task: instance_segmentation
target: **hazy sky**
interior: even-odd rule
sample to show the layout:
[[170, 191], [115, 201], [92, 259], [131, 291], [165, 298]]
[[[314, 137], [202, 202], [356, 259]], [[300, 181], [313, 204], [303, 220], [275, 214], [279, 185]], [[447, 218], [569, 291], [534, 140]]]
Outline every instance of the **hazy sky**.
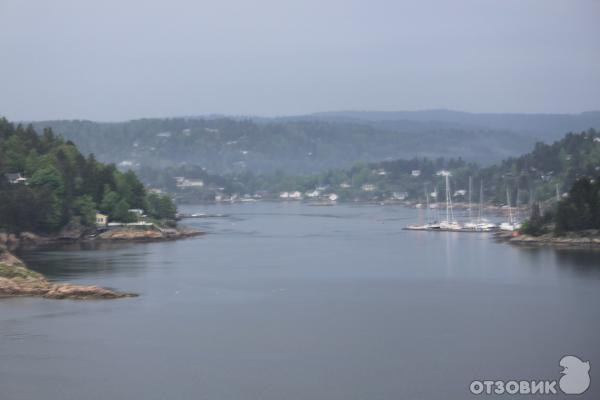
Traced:
[[119, 120], [142, 117], [196, 115], [213, 113], [272, 116], [331, 110], [406, 110], [444, 108], [478, 112], [577, 112], [600, 108], [600, 0], [443, 0], [437, 1], [361, 0], [229, 0], [207, 1], [163, 0], [0, 0], [0, 114], [12, 119], [81, 118], [99, 120]]

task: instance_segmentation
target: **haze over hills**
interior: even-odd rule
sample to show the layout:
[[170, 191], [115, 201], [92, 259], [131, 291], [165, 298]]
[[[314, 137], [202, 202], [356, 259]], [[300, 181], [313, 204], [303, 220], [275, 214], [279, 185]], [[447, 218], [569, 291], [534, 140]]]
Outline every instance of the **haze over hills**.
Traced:
[[600, 111], [590, 111], [574, 114], [538, 114], [516, 113], [473, 113], [450, 110], [421, 110], [417, 111], [343, 111], [316, 113], [306, 116], [310, 119], [315, 117], [326, 120], [366, 121], [391, 126], [408, 126], [412, 123], [425, 123], [434, 126], [454, 126], [454, 128], [504, 130], [513, 132], [542, 141], [554, 140], [559, 138], [569, 131], [580, 131], [600, 126]]
[[461, 158], [486, 165], [527, 152], [536, 141], [549, 142], [561, 137], [567, 132], [600, 127], [600, 112], [589, 112], [577, 114], [477, 114], [443, 110], [409, 112], [356, 112], [350, 111], [319, 113], [310, 115], [272, 118], [213, 117], [187, 117], [163, 119], [144, 119], [111, 123], [74, 120], [42, 121], [33, 124], [38, 129], [49, 126], [81, 148], [84, 153], [93, 153], [102, 161], [118, 163], [123, 168], [135, 168], [143, 166], [164, 167], [185, 163], [204, 167], [213, 174], [247, 171], [266, 173], [278, 170], [290, 173], [314, 173], [330, 168], [348, 167], [359, 161], [372, 162], [417, 157], [440, 158]]

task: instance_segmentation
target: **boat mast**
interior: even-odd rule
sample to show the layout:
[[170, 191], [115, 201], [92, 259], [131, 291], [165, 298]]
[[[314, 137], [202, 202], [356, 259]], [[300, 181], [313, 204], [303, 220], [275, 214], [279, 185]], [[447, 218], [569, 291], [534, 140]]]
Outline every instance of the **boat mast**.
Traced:
[[482, 222], [483, 206], [483, 182], [481, 179], [480, 184], [480, 188], [479, 203], [478, 222], [480, 223]]
[[516, 201], [515, 202], [515, 222], [518, 222], [520, 218], [519, 217], [519, 189], [517, 185]]
[[513, 222], [512, 212], [510, 200], [510, 196], [508, 186], [506, 191], [507, 195], [507, 202], [509, 214], [509, 223], [512, 224]]
[[454, 217], [453, 212], [450, 185], [449, 181], [449, 177], [450, 173], [448, 171], [445, 175], [446, 187], [446, 212], [447, 216], [446, 220], [449, 222], [454, 221]]
[[426, 214], [427, 220], [427, 224], [430, 224], [431, 222], [430, 213], [430, 209], [429, 194], [427, 188], [427, 184], [425, 184], [424, 187], [426, 199], [426, 204], [427, 210]]
[[472, 222], [472, 176], [469, 176], [469, 197], [468, 209], [469, 217], [469, 221]]

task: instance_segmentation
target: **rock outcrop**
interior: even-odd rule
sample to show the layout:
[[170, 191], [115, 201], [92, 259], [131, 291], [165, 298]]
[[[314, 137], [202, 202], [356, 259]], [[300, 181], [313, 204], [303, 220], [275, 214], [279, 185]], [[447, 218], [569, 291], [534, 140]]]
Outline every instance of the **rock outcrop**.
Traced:
[[572, 232], [559, 236], [550, 233], [538, 236], [527, 235], [523, 234], [515, 234], [511, 232], [498, 232], [495, 236], [497, 239], [505, 241], [511, 244], [521, 245], [542, 246], [552, 246], [566, 248], [600, 248], [600, 231], [596, 230], [586, 230], [588, 231]]
[[128, 227], [126, 226], [108, 230], [96, 236], [93, 240], [126, 241], [141, 241], [164, 240], [170, 240], [194, 236], [202, 234], [202, 232], [197, 230], [182, 227], [174, 228], [157, 228], [153, 226], [147, 227]]
[[134, 294], [118, 292], [108, 289], [95, 286], [52, 283], [47, 281], [42, 275], [27, 268], [23, 262], [8, 251], [5, 246], [0, 245], [0, 297], [27, 296], [43, 297], [54, 299], [112, 299], [128, 297], [134, 297]]

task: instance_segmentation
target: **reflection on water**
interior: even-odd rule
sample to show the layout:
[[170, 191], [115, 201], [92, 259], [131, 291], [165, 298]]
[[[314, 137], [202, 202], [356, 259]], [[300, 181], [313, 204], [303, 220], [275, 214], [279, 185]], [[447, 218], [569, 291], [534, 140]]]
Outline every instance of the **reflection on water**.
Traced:
[[83, 243], [73, 243], [56, 245], [33, 251], [25, 251], [18, 254], [31, 268], [43, 274], [50, 280], [62, 280], [90, 275], [100, 274], [104, 275], [116, 272], [123, 272], [134, 273], [143, 269], [146, 263], [146, 257], [149, 253], [144, 248], [143, 244], [105, 243], [96, 242], [87, 242]]

